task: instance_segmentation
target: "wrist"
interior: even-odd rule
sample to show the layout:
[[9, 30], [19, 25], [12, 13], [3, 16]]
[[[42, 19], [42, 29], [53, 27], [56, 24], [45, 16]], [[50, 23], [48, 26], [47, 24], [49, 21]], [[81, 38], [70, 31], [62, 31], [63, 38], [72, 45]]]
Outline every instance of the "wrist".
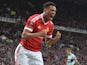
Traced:
[[52, 45], [47, 45], [46, 43], [46, 47], [50, 48], [51, 46]]

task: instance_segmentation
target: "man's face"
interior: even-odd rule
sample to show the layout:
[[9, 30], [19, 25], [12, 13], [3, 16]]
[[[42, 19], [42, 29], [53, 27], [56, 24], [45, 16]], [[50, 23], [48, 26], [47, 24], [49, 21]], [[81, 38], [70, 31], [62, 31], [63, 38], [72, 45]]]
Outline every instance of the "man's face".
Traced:
[[53, 20], [54, 17], [56, 13], [56, 7], [51, 5], [52, 6], [47, 7], [45, 10], [46, 19], [49, 20]]

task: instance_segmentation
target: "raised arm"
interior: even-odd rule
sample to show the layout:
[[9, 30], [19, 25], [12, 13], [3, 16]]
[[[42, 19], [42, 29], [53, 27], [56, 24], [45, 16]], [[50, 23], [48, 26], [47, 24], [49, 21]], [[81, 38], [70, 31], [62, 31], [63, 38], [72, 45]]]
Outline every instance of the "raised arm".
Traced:
[[47, 40], [46, 45], [49, 46], [54, 45], [58, 40], [59, 42], [60, 36], [61, 38], [61, 33], [58, 31], [57, 30], [56, 36], [53, 38]]

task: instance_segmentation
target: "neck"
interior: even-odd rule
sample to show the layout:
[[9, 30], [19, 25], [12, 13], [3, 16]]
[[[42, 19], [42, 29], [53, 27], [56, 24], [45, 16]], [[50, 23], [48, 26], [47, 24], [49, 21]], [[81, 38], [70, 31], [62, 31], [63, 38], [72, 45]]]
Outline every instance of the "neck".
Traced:
[[44, 12], [43, 14], [43, 18], [46, 23], [48, 21], [46, 16]]

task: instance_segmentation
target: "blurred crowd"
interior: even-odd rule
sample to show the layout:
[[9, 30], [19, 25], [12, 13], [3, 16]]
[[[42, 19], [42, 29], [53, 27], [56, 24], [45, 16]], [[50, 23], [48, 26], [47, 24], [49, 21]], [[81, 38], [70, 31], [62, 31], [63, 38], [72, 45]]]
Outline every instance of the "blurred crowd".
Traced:
[[[68, 32], [60, 31], [62, 34], [62, 36], [59, 42], [52, 46], [53, 47], [47, 48], [43, 42], [43, 46], [42, 51], [45, 64], [46, 65], [64, 65], [67, 58], [66, 50], [68, 47], [73, 49], [73, 53], [77, 56], [78, 59], [81, 64], [82, 65], [87, 65], [87, 61], [86, 63], [87, 57], [87, 51], [86, 53], [87, 47], [87, 35], [83, 34], [74, 33]], [[23, 27], [22, 27], [17, 24], [2, 23], [1, 25], [3, 25], [3, 29], [1, 26], [0, 29], [0, 65], [14, 65], [14, 53], [15, 49], [20, 41], [21, 37], [21, 33], [23, 29]]]
[[[21, 32], [22, 31], [21, 28], [24, 29], [20, 26], [18, 24], [11, 24], [11, 23], [0, 23], [0, 65], [14, 65], [14, 51], [15, 51], [15, 49], [18, 44], [20, 40]], [[21, 27], [21, 28], [20, 27]]]
[[71, 48], [72, 49], [74, 54], [75, 54], [79, 61], [81, 65], [87, 65], [87, 61], [86, 63], [87, 57], [87, 51], [86, 53], [87, 47], [86, 48], [87, 44], [87, 40], [86, 37], [87, 35], [74, 33], [66, 32], [62, 31], [62, 37], [58, 43], [52, 47], [48, 49], [44, 48], [43, 49], [43, 56], [45, 61], [45, 65], [65, 65], [65, 62], [67, 58], [66, 50], [67, 48]]
[[[57, 8], [58, 10], [56, 15], [54, 19], [54, 23], [55, 25], [59, 25], [69, 27], [77, 28], [82, 29], [86, 29], [87, 31], [87, 22], [86, 24], [87, 18], [87, 12], [86, 14], [87, 10], [87, 5], [83, 4], [83, 5], [78, 3], [74, 3], [66, 2], [68, 3], [64, 2], [60, 1], [61, 2], [56, 2], [54, 1], [57, 5], [58, 3]], [[15, 22], [26, 22], [27, 18], [33, 14], [35, 13], [39, 13], [43, 11], [41, 9], [43, 8], [41, 6], [43, 2], [44, 2], [46, 1], [41, 1], [41, 3], [38, 3], [37, 1], [37, 3], [33, 1], [25, 0], [27, 1], [21, 0], [22, 1], [18, 0], [13, 1], [9, 0], [10, 1], [4, 1], [0, 2], [0, 6], [1, 4], [0, 9], [0, 16], [5, 17], [11, 18], [15, 18], [17, 21]], [[67, 25], [66, 23], [67, 21]]]
[[[33, 10], [33, 6], [31, 2], [27, 0], [27, 2], [22, 0], [21, 1], [19, 0], [12, 1], [12, 0], [7, 1], [3, 0], [5, 1], [0, 1], [0, 15], [1, 17], [14, 18], [18, 21], [26, 22], [24, 21], [36, 10]], [[32, 11], [33, 11], [33, 12], [32, 13]]]

